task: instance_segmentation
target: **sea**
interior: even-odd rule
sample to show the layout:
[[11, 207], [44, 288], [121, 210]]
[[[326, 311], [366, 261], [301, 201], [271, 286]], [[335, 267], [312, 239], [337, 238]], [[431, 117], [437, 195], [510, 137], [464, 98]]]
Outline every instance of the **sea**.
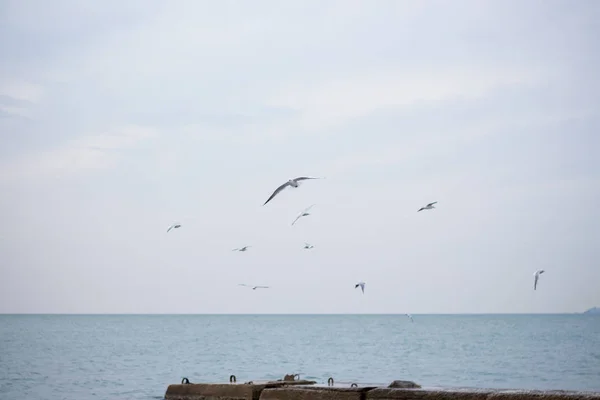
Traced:
[[300, 374], [300, 378], [325, 383], [331, 376], [337, 384], [386, 385], [395, 380], [411, 380], [425, 387], [465, 388], [550, 389], [600, 391], [600, 317], [592, 315], [413, 315], [413, 323], [406, 315], [0, 315], [0, 399], [48, 400], [53, 399], [162, 399], [169, 384], [178, 383], [186, 376], [192, 383], [227, 383], [233, 373], [238, 383], [253, 380], [281, 379], [286, 374]]

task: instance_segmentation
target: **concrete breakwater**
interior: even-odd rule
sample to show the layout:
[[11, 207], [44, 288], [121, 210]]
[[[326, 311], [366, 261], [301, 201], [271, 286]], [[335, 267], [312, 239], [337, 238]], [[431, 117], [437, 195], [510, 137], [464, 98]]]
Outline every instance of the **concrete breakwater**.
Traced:
[[455, 389], [423, 388], [419, 385], [410, 381], [395, 381], [387, 386], [376, 386], [335, 383], [334, 378], [329, 378], [327, 385], [318, 384], [314, 381], [301, 380], [298, 375], [286, 375], [283, 379], [272, 381], [254, 381], [239, 383], [232, 374], [229, 383], [191, 383], [187, 378], [183, 379], [181, 384], [175, 384], [169, 385], [165, 394], [165, 400], [324, 400], [328, 399], [339, 400], [600, 400], [600, 392], [548, 391], [480, 389]]

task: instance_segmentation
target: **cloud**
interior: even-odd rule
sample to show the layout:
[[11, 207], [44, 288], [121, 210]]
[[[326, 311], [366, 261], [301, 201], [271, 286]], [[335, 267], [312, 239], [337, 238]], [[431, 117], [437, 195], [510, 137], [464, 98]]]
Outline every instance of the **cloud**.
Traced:
[[7, 81], [5, 82], [0, 82], [0, 96], [5, 96], [32, 103], [36, 103], [40, 101], [44, 92], [41, 86], [29, 82], [19, 81]]
[[134, 125], [127, 125], [101, 134], [82, 136], [72, 140], [59, 147], [26, 155], [15, 160], [4, 163], [0, 168], [0, 181], [11, 181], [28, 178], [64, 177], [79, 174], [85, 171], [115, 168], [120, 160], [119, 150], [131, 150], [144, 141], [155, 137], [159, 134], [154, 128]]
[[389, 66], [384, 69], [375, 70], [360, 75], [334, 79], [311, 85], [297, 85], [277, 90], [277, 93], [270, 97], [267, 103], [274, 106], [298, 109], [303, 113], [301, 120], [302, 128], [308, 131], [320, 131], [345, 123], [350, 119], [362, 117], [381, 109], [398, 108], [419, 104], [485, 96], [489, 92], [500, 87], [510, 85], [531, 85], [546, 81], [551, 78], [551, 72], [538, 69], [533, 66], [517, 68], [513, 67], [473, 68], [468, 67], [439, 69], [432, 71], [407, 71], [401, 67], [395, 68]]
[[43, 89], [41, 86], [26, 82], [13, 81], [1, 82], [0, 80], [0, 115], [4, 114], [10, 117], [15, 117], [32, 118], [32, 113], [31, 108], [35, 106], [43, 97]]
[[13, 117], [15, 117], [30, 118], [32, 114], [31, 113], [27, 108], [17, 107], [0, 104], [0, 116]]

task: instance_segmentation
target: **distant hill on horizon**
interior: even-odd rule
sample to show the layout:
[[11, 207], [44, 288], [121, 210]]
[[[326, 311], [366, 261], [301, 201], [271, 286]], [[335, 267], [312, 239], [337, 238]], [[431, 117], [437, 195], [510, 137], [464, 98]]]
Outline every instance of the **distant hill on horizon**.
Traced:
[[589, 309], [582, 313], [585, 314], [599, 314], [600, 316], [600, 307], [594, 307]]

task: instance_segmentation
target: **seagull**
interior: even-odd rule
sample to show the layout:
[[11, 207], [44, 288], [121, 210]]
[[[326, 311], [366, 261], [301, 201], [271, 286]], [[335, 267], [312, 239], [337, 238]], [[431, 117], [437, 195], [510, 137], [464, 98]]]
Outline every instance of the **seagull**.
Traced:
[[248, 248], [253, 246], [245, 246], [243, 247], [234, 249], [231, 251], [238, 251], [243, 252], [247, 251]]
[[534, 290], [536, 290], [537, 285], [540, 275], [546, 271], [542, 270], [537, 270], [534, 274]]
[[315, 179], [320, 179], [322, 178], [308, 177], [296, 177], [298, 178], [291, 179], [277, 188], [273, 193], [267, 200], [263, 205], [264, 206], [265, 205], [271, 200], [280, 192], [288, 186], [290, 186], [294, 188], [297, 188], [302, 180]]
[[422, 207], [417, 211], [419, 212], [423, 210], [427, 210], [436, 208], [434, 206], [435, 203], [436, 205], [437, 201], [434, 202], [430, 203], [425, 206], [426, 207]]
[[360, 282], [355, 285], [355, 289], [359, 287], [360, 286], [363, 293], [364, 295], [364, 292], [365, 282]]
[[253, 286], [245, 284], [238, 284], [241, 286], [249, 287], [253, 289], [251, 290], [256, 290], [258, 288], [269, 288], [269, 286]]
[[312, 249], [314, 246], [310, 244], [305, 242], [304, 250], [305, 249]]
[[312, 205], [308, 207], [298, 215], [294, 221], [293, 221], [291, 225], [293, 225], [301, 218], [305, 216], [309, 216], [310, 214], [308, 211], [316, 204], [312, 204]]
[[414, 322], [412, 317], [410, 313], [409, 315], [407, 312], [406, 316], [411, 320], [409, 321]]
[[180, 228], [181, 226], [181, 224], [176, 223], [172, 224], [167, 230], [167, 234], [170, 230]]

